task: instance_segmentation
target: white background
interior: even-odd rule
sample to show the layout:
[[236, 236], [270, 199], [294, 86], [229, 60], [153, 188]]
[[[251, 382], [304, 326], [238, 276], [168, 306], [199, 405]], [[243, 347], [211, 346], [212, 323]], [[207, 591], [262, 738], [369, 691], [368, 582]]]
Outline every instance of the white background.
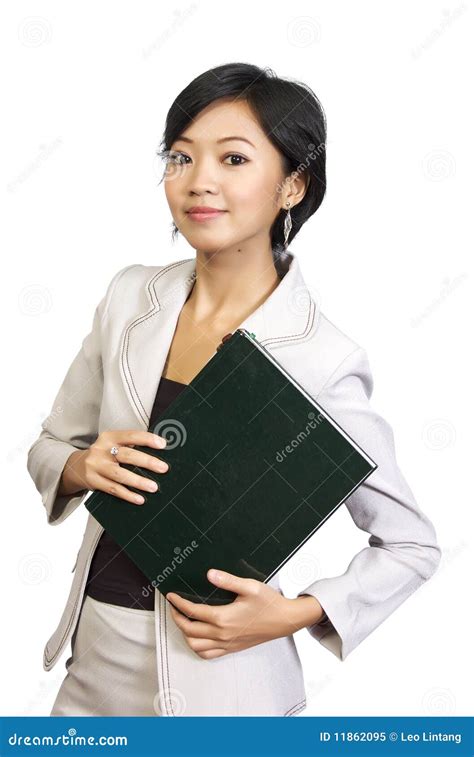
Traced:
[[[278, 75], [306, 82], [320, 98], [328, 119], [328, 192], [322, 206], [292, 243], [310, 290], [319, 297], [325, 315], [367, 350], [376, 384], [371, 402], [394, 428], [398, 463], [422, 508], [434, 522], [444, 557], [437, 573], [342, 662], [302, 630], [295, 636], [305, 671], [309, 715], [471, 715], [469, 670], [472, 665], [472, 379], [467, 366], [472, 344], [468, 305], [472, 298], [472, 92], [471, 88], [473, 8], [462, 2], [238, 2], [51, 2], [11, 3], [0, 25], [2, 65], [4, 75], [1, 153], [3, 222], [3, 372], [2, 645], [3, 715], [48, 715], [63, 676], [69, 647], [51, 673], [42, 671], [42, 649], [58, 622], [66, 600], [87, 514], [81, 507], [58, 528], [47, 525], [41, 499], [26, 471], [26, 452], [37, 436], [67, 370], [91, 324], [94, 310], [114, 272], [128, 264], [160, 265], [195, 255], [183, 238], [171, 245], [171, 219], [154, 158], [168, 109], [176, 96], [198, 73], [225, 62], [240, 61], [271, 67]], [[342, 508], [310, 542], [318, 551], [317, 563], [302, 552], [284, 568], [283, 588], [293, 594], [319, 577], [340, 574], [367, 539]]]

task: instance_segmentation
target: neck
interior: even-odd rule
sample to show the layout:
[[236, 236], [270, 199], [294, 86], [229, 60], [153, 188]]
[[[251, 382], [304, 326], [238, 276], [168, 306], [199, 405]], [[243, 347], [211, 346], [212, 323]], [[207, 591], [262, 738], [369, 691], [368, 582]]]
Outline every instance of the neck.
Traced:
[[280, 283], [280, 278], [275, 267], [272, 250], [270, 246], [260, 252], [254, 249], [246, 251], [243, 244], [234, 248], [213, 253], [208, 253], [200, 250], [196, 250], [196, 280], [186, 304], [187, 312], [196, 324], [205, 324], [216, 331], [233, 329], [233, 324], [237, 325], [243, 321], [263, 303]]

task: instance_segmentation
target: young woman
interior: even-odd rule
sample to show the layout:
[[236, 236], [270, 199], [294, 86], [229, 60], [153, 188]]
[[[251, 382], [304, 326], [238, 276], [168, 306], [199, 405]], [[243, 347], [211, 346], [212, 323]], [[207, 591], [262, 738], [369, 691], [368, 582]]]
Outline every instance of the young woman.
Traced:
[[379, 465], [376, 471], [345, 503], [356, 525], [370, 534], [369, 545], [355, 556], [343, 575], [316, 580], [293, 598], [284, 597], [276, 575], [268, 584], [219, 571], [220, 565], [209, 566], [208, 581], [237, 593], [234, 603], [217, 607], [189, 602], [174, 594], [163, 597], [90, 514], [68, 600], [59, 625], [44, 649], [44, 668], [50, 671], [71, 639], [72, 651], [51, 715], [295, 715], [306, 706], [302, 669], [292, 634], [305, 627], [314, 639], [342, 660], [434, 572], [441, 557], [433, 525], [417, 504], [397, 464], [391, 426], [369, 405], [373, 382], [366, 351], [326, 318], [308, 291], [297, 260], [287, 246], [320, 205], [325, 193], [325, 116], [317, 98], [308, 86], [276, 77], [272, 71], [236, 62], [203, 73], [182, 90], [169, 110], [160, 153], [165, 161], [165, 192], [173, 220], [173, 236], [179, 231], [196, 253], [192, 258], [157, 266], [134, 264], [117, 271], [96, 310], [93, 326], [68, 371], [40, 435], [28, 452], [28, 470], [41, 494], [50, 524], [61, 524], [93, 489], [114, 493], [130, 507], [140, 507], [140, 499], [129, 487], [147, 491], [149, 480], [121, 466], [130, 463], [167, 475], [167, 464], [133, 448], [139, 445], [158, 448], [165, 440], [153, 431], [170, 403], [214, 355], [224, 336], [243, 326], [249, 330]]

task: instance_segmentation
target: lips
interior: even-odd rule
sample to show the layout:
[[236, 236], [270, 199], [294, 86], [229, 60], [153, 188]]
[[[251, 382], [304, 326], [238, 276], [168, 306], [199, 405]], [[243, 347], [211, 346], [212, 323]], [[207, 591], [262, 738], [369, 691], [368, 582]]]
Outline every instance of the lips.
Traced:
[[215, 208], [200, 207], [198, 208], [193, 208], [186, 212], [191, 215], [209, 215], [218, 214], [226, 211]]
[[204, 221], [213, 219], [218, 217], [225, 213], [226, 211], [214, 208], [201, 207], [197, 207], [189, 210], [187, 214], [192, 220], [197, 221]]

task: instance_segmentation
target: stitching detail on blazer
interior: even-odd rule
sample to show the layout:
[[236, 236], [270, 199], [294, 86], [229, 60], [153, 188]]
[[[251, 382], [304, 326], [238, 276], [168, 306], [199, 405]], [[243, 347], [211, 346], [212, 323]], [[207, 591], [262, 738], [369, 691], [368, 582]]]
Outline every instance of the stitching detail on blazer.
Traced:
[[305, 699], [299, 702], [289, 709], [284, 715], [285, 716], [290, 716], [301, 710], [305, 708], [307, 703], [306, 698]]
[[313, 325], [315, 319], [316, 311], [316, 306], [313, 300], [311, 298], [310, 302], [310, 306], [308, 312], [308, 319], [304, 328], [303, 331], [298, 334], [288, 335], [284, 337], [274, 337], [267, 340], [263, 340], [260, 344], [265, 345], [279, 343], [293, 342], [298, 339], [304, 338], [311, 329]]
[[[166, 607], [166, 598], [159, 592], [159, 612], [160, 616], [159, 631], [160, 631], [159, 638], [160, 648], [161, 676], [163, 687], [163, 702], [166, 714], [175, 716], [172, 699], [170, 693], [170, 680], [168, 660], [167, 624]], [[164, 666], [166, 662], [166, 681]], [[163, 646], [163, 632], [165, 644]], [[169, 698], [169, 702], [167, 701], [167, 697]]]
[[175, 712], [173, 707], [173, 703], [170, 691], [171, 691], [170, 680], [170, 674], [168, 660], [168, 649], [167, 626], [166, 599], [164, 596], [163, 598], [165, 606], [165, 611], [164, 615], [165, 619], [164, 627], [165, 631], [165, 652], [166, 668], [168, 688], [169, 702], [170, 709], [173, 716], [175, 716]]
[[141, 264], [132, 264], [125, 267], [119, 271], [116, 275], [116, 279], [113, 284], [113, 286], [108, 294], [108, 296], [104, 306], [104, 310], [102, 318], [102, 322], [105, 323], [108, 316], [110, 302], [112, 298], [118, 283], [125, 273], [132, 268], [138, 267]]
[[[124, 342], [124, 348], [126, 344], [125, 359], [133, 388], [144, 414], [142, 417], [146, 424], [148, 417], [133, 380], [133, 378], [128, 360], [128, 350], [131, 330], [137, 325], [146, 321], [161, 310], [161, 306], [158, 300], [156, 300], [156, 304], [154, 303], [152, 311], [141, 315], [133, 322], [128, 326]], [[160, 277], [176, 267], [182, 265], [189, 261], [182, 261], [171, 264], [160, 271], [156, 275], [148, 284], [148, 291], [151, 292], [155, 283]], [[141, 415], [141, 412], [135, 402], [135, 403]], [[126, 376], [127, 382], [128, 385], [128, 376]], [[152, 301], [155, 299], [151, 296]]]
[[164, 696], [163, 697], [163, 702], [166, 713], [169, 714], [167, 710], [166, 694], [165, 690], [164, 681], [164, 670], [163, 666], [164, 662], [164, 655], [162, 639], [163, 630], [164, 624], [162, 621], [163, 616], [162, 609], [162, 603], [163, 597], [160, 591], [159, 594], [159, 600], [158, 604], [159, 610], [159, 635], [160, 653], [161, 675], [161, 680], [163, 687]]
[[[160, 594], [162, 598], [164, 611], [163, 612], [163, 623], [165, 643], [164, 646], [164, 653], [162, 653], [162, 670], [163, 682], [165, 683], [164, 690], [164, 700], [167, 714], [175, 716], [170, 690], [170, 680], [168, 660], [168, 651], [167, 628], [166, 598]], [[167, 687], [166, 689], [165, 676], [163, 666], [164, 661], [166, 664], [166, 675]], [[169, 702], [165, 701], [167, 696], [169, 697]]]
[[[125, 378], [135, 405], [141, 416], [146, 425], [150, 419], [147, 414], [134, 383], [128, 360], [128, 352], [131, 330], [137, 325], [144, 322], [155, 315], [161, 310], [161, 306], [158, 300], [154, 304], [154, 298], [152, 295], [153, 306], [153, 310], [145, 314], [141, 314], [127, 327], [122, 350], [122, 360], [127, 364], [128, 374], [125, 372]], [[171, 264], [156, 274], [148, 284], [148, 291], [151, 292], [151, 289], [159, 278], [175, 268], [176, 267], [189, 263], [189, 259]], [[132, 386], [141, 408], [137, 404], [129, 382], [129, 375]]]
[[[149, 417], [144, 407], [134, 383], [128, 360], [128, 351], [130, 339], [130, 335], [132, 328], [144, 322], [161, 310], [161, 306], [159, 300], [157, 299], [152, 311], [139, 316], [127, 327], [122, 350], [122, 358], [126, 363], [129, 375], [125, 374], [127, 384], [136, 407], [145, 424], [149, 423]], [[304, 338], [308, 334], [312, 328], [314, 323], [317, 310], [314, 301], [310, 297], [310, 306], [308, 312], [308, 318], [305, 326], [302, 332], [282, 337], [275, 337], [261, 341], [262, 345], [266, 345], [280, 343], [284, 344]], [[156, 281], [163, 275], [177, 267], [189, 263], [189, 259], [170, 264], [156, 274], [154, 278], [148, 283], [148, 291], [151, 293]], [[131, 390], [130, 381], [141, 408], [138, 405]], [[152, 302], [154, 297], [150, 295]]]
[[48, 642], [45, 648], [44, 658], [48, 665], [51, 665], [61, 652], [66, 638], [73, 622], [79, 600], [83, 598], [85, 592], [81, 592], [80, 588], [82, 584], [84, 576], [90, 565], [97, 544], [102, 534], [102, 531], [100, 531], [92, 546], [90, 554], [82, 573], [77, 597], [73, 607], [69, 621], [58, 645], [55, 653], [52, 657], [48, 657], [49, 653]]

